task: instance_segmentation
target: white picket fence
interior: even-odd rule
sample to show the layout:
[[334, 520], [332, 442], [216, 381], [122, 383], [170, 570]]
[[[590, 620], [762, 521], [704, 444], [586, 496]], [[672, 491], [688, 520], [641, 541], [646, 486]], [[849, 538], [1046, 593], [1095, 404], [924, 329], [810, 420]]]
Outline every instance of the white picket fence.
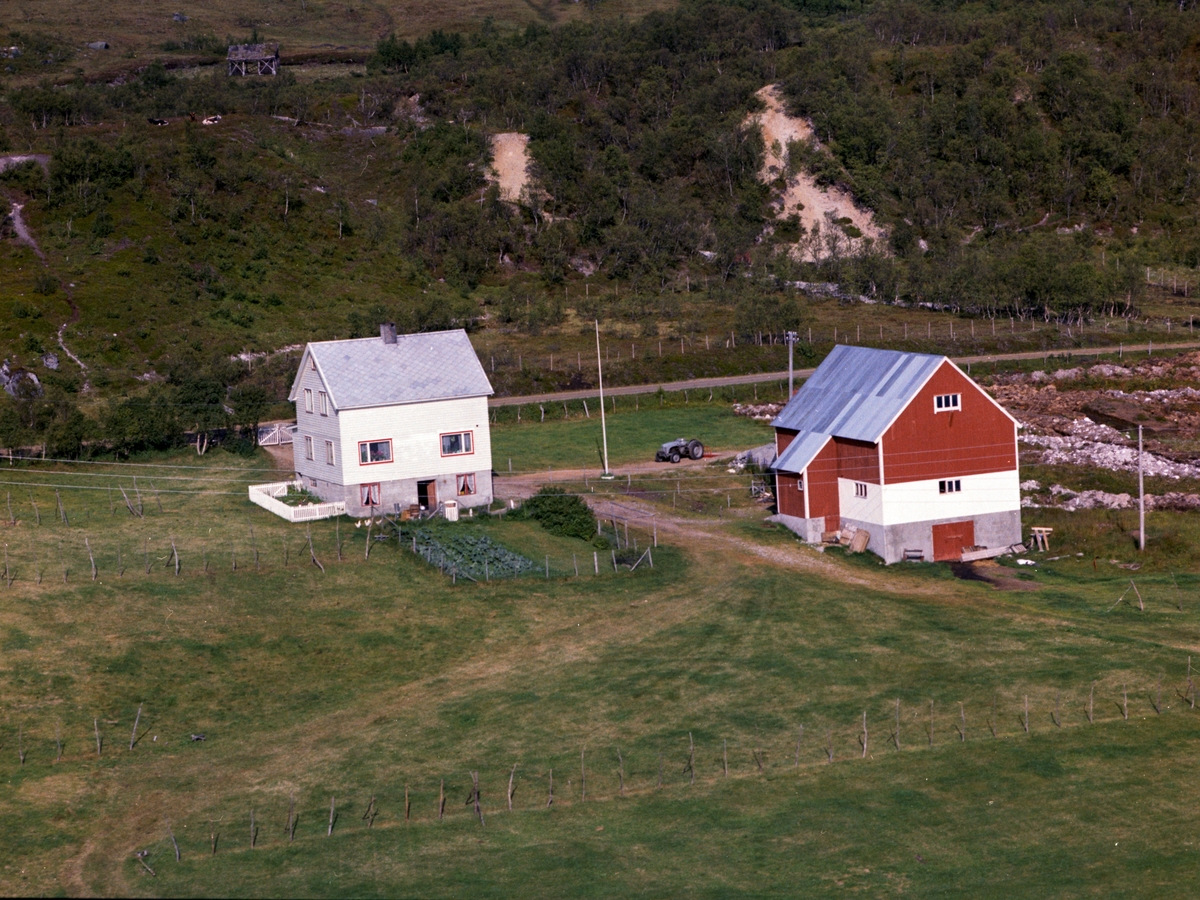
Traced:
[[254, 485], [249, 486], [248, 493], [251, 502], [291, 522], [311, 521], [329, 518], [345, 514], [346, 506], [344, 501], [329, 502], [299, 506], [291, 506], [276, 499], [287, 494], [289, 488], [303, 488], [303, 481], [297, 480]]

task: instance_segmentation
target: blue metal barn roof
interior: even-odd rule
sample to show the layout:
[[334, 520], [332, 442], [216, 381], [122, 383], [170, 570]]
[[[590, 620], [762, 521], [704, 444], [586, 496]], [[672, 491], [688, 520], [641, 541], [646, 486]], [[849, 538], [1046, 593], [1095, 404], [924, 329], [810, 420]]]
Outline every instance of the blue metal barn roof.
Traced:
[[796, 430], [799, 434], [775, 463], [774, 468], [792, 472], [802, 472], [830, 436], [875, 443], [947, 357], [941, 356], [837, 345], [772, 423], [773, 427]]

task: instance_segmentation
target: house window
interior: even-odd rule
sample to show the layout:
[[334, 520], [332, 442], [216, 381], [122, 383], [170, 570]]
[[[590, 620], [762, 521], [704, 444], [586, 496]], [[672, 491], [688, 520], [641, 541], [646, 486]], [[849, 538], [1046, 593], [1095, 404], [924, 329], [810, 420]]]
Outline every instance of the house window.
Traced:
[[867, 498], [867, 485], [864, 483], [855, 482], [855, 496], [858, 498]]
[[305, 411], [308, 413], [312, 413], [314, 408], [313, 405], [313, 394], [311, 389], [304, 389], [304, 401]]
[[458, 433], [446, 434], [441, 435], [441, 452], [442, 456], [469, 454], [473, 453], [472, 431]]
[[946, 394], [935, 396], [935, 412], [940, 412], [957, 411], [961, 409], [961, 394]]
[[388, 440], [363, 442], [358, 443], [360, 463], [364, 465], [392, 462], [392, 441]]
[[362, 506], [376, 506], [380, 505], [380, 501], [381, 487], [379, 483], [374, 483], [370, 484], [360, 484], [360, 500]]
[[322, 391], [319, 394], [319, 399], [320, 415], [324, 416], [328, 416], [328, 398], [326, 392]]
[[334, 456], [334, 445], [332, 441], [326, 439], [325, 443], [326, 457], [326, 463], [333, 466], [335, 461]]
[[939, 480], [939, 494], [956, 493], [962, 491], [960, 478], [951, 480]]
[[315, 372], [316, 368], [315, 358], [309, 356], [309, 369]]
[[464, 474], [456, 476], [456, 488], [458, 496], [466, 496], [476, 494], [476, 478], [475, 474]]
[[314, 442], [312, 436], [304, 436], [305, 448], [305, 455], [308, 460], [314, 460]]

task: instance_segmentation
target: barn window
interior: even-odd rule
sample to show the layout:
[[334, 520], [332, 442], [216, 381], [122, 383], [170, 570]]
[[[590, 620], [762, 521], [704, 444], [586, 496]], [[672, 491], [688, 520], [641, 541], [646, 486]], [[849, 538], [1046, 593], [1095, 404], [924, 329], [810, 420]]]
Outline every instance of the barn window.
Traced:
[[334, 446], [332, 441], [326, 439], [325, 443], [326, 455], [326, 463], [329, 465], [334, 465]]
[[961, 394], [946, 394], [935, 396], [935, 412], [952, 411], [957, 411], [961, 409]]
[[373, 483], [360, 485], [360, 495], [361, 505], [366, 506], [378, 506], [380, 503], [381, 487], [379, 483]]
[[304, 389], [304, 399], [305, 411], [309, 413], [313, 413], [313, 394], [311, 389]]
[[312, 436], [305, 436], [304, 440], [305, 442], [305, 454], [307, 459], [312, 460], [314, 459], [314, 444]]
[[441, 435], [441, 452], [442, 456], [468, 454], [473, 453], [472, 431], [446, 434]]
[[392, 462], [392, 444], [390, 440], [359, 442], [360, 463], [365, 465]]
[[322, 390], [319, 394], [319, 401], [320, 415], [327, 416], [329, 407], [327, 393]]
[[961, 492], [961, 479], [955, 479], [951, 480], [939, 480], [939, 493], [944, 494]]
[[867, 498], [867, 485], [864, 483], [855, 482], [855, 496], [858, 498]]
[[457, 495], [462, 496], [472, 495], [476, 494], [476, 478], [475, 474], [464, 474], [456, 476]]

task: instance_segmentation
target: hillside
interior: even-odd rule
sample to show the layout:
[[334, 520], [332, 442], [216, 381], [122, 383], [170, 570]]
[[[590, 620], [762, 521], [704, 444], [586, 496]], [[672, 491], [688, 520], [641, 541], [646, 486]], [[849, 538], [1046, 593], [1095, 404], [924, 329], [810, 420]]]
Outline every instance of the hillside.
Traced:
[[[0, 445], [40, 444], [57, 421], [67, 453], [91, 427], [127, 448], [147, 441], [110, 436], [103, 401], [129, 395], [187, 411], [185, 429], [221, 421], [233, 389], [244, 388], [241, 421], [251, 421], [286, 391], [289, 347], [309, 339], [372, 333], [384, 317], [409, 330], [469, 326], [502, 392], [585, 385], [581, 330], [600, 318], [617, 361], [614, 379], [661, 377], [642, 362], [650, 351], [681, 376], [781, 366], [777, 334], [790, 327], [817, 334], [805, 355], [819, 355], [837, 333], [883, 337], [893, 313], [848, 311], [831, 297], [864, 298], [913, 311], [901, 333], [927, 331], [928, 349], [958, 350], [944, 315], [1060, 324], [1032, 347], [1071, 347], [1080, 329], [1155, 333], [1194, 315], [1192, 271], [1200, 261], [1195, 107], [1200, 15], [1193, 6], [1096, 3], [1077, 9], [1046, 1], [994, 10], [877, 3], [851, 9], [810, 4], [692, 2], [627, 19], [618, 5], [553, 7], [550, 26], [515, 16], [417, 23], [385, 5], [262, 7], [262, 22], [232, 18], [233, 5], [217, 4], [182, 23], [152, 3], [111, 21], [142, 42], [132, 51], [79, 49], [98, 23], [84, 3], [74, 19], [58, 18], [50, 0], [8, 13], [13, 43], [25, 49], [3, 69], [0, 149], [49, 159], [6, 168], [0, 187], [37, 249], [6, 223], [0, 253], [0, 356], [37, 374], [56, 400], [37, 411], [0, 408]], [[226, 30], [283, 44], [280, 77], [227, 78], [221, 60]], [[515, 200], [492, 180], [494, 135], [528, 135], [530, 191]], [[773, 122], [804, 122], [815, 140], [767, 146], [759, 123], [770, 107]], [[346, 53], [316, 54], [337, 22], [347, 24]], [[799, 253], [822, 222], [821, 253]], [[827, 217], [805, 199], [838, 197]]]

